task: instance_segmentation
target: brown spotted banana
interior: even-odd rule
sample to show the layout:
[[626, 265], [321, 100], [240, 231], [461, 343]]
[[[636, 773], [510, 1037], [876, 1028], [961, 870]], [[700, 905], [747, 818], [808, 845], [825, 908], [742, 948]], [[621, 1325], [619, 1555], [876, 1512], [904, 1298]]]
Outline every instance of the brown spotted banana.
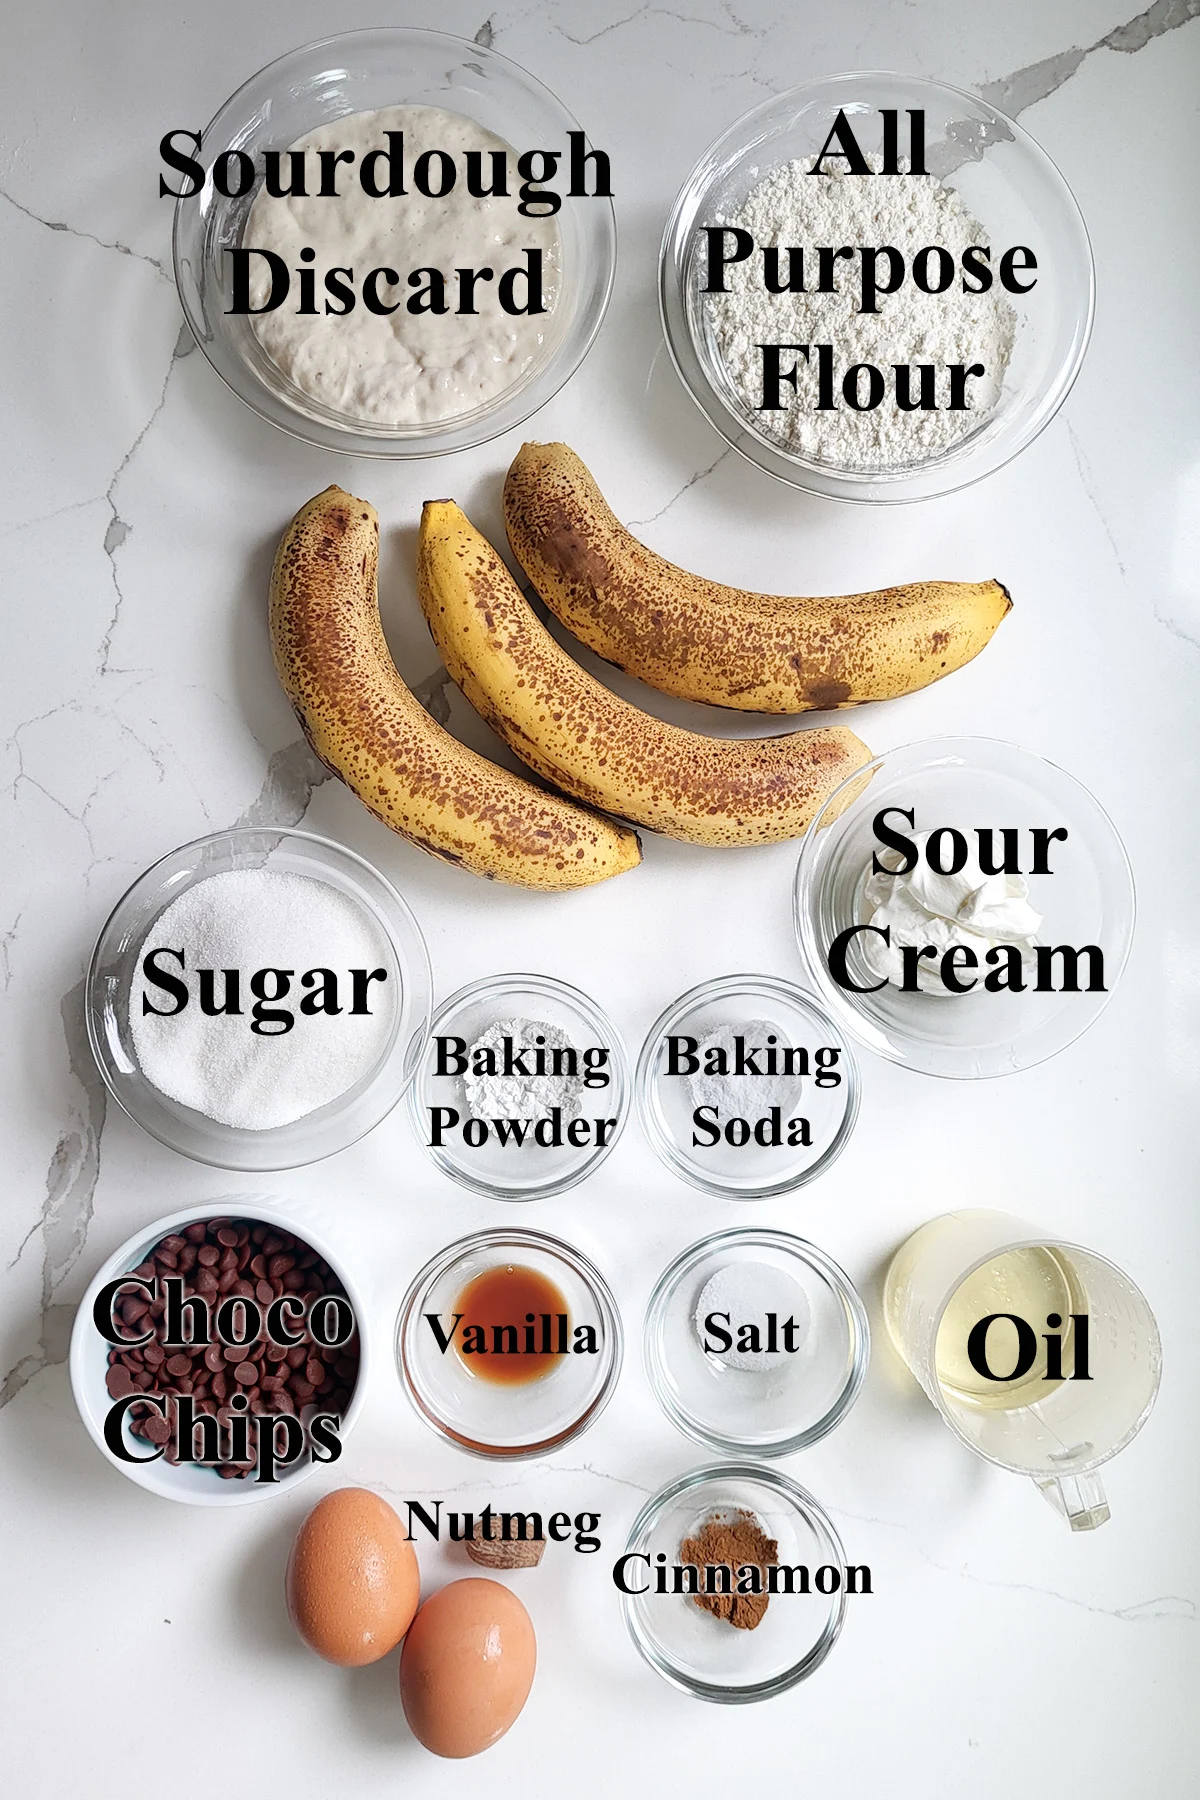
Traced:
[[615, 517], [586, 466], [566, 445], [526, 443], [510, 467], [504, 491], [505, 520], [512, 551], [551, 613], [596, 654], [661, 691], [693, 701], [770, 714], [835, 709], [911, 693], [956, 670], [979, 654], [1011, 607], [1002, 584], [933, 581], [838, 597], [784, 598], [728, 587], [686, 572], [642, 545]]
[[576, 664], [539, 621], [499, 555], [452, 501], [438, 499], [424, 506], [418, 545], [418, 594], [445, 665], [472, 705], [521, 759], [543, 777], [577, 798], [675, 838], [716, 846], [765, 844], [801, 835], [834, 790], [870, 760], [870, 751], [845, 728], [812, 729], [758, 739], [714, 739], [664, 723], [612, 693]]
[[277, 672], [315, 754], [386, 824], [431, 854], [486, 877], [533, 889], [558, 890], [583, 887], [620, 873], [641, 861], [637, 834], [534, 785], [463, 746], [432, 720], [401, 678], [389, 654], [380, 623], [377, 594], [378, 518], [371, 506], [333, 485], [307, 502], [287, 527], [277, 552], [270, 587], [270, 633]]

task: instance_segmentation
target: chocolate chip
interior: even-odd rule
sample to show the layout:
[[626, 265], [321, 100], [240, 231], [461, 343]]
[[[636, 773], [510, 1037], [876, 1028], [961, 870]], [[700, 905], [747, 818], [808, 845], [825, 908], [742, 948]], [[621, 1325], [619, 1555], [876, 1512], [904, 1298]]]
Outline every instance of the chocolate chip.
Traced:
[[[175, 1398], [189, 1394], [201, 1415], [216, 1416], [222, 1430], [221, 1456], [211, 1466], [224, 1480], [247, 1476], [256, 1466], [259, 1415], [294, 1415], [320, 1391], [324, 1408], [336, 1412], [348, 1405], [360, 1363], [356, 1336], [335, 1352], [318, 1353], [309, 1337], [294, 1345], [277, 1344], [264, 1335], [245, 1345], [191, 1344], [166, 1351], [161, 1344], [165, 1298], [149, 1303], [143, 1293], [132, 1289], [121, 1295], [114, 1313], [130, 1339], [152, 1330], [156, 1338], [144, 1346], [122, 1341], [107, 1350], [106, 1382], [114, 1399], [155, 1392], [171, 1402], [167, 1419], [141, 1399], [128, 1408], [129, 1427], [143, 1440], [162, 1446], [166, 1462], [179, 1463]], [[265, 1309], [280, 1293], [299, 1296], [297, 1311], [327, 1291], [342, 1294], [341, 1284], [314, 1250], [293, 1235], [257, 1222], [223, 1218], [195, 1222], [153, 1248], [136, 1271], [148, 1280], [175, 1270], [184, 1277], [184, 1295], [200, 1294], [214, 1311], [217, 1295], [258, 1302]], [[247, 1436], [247, 1457], [234, 1460], [226, 1429], [236, 1416]], [[226, 1402], [239, 1392], [246, 1404], [233, 1411]]]

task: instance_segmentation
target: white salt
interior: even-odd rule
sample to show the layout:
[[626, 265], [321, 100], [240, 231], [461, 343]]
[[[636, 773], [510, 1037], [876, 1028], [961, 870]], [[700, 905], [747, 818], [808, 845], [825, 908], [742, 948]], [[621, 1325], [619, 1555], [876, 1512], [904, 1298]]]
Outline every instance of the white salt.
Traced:
[[[702, 1348], [707, 1334], [705, 1322], [711, 1313], [729, 1316], [720, 1322], [733, 1336], [735, 1346], [724, 1352], [705, 1352], [719, 1366], [738, 1371], [758, 1373], [781, 1371], [787, 1352], [783, 1350], [783, 1327], [790, 1318], [796, 1326], [795, 1340], [798, 1348], [808, 1332], [811, 1314], [806, 1294], [791, 1276], [773, 1265], [732, 1260], [718, 1268], [704, 1285], [696, 1304], [693, 1322]], [[761, 1345], [767, 1343], [767, 1313], [776, 1314], [779, 1351], [736, 1349], [740, 1326], [751, 1325], [757, 1328]]]

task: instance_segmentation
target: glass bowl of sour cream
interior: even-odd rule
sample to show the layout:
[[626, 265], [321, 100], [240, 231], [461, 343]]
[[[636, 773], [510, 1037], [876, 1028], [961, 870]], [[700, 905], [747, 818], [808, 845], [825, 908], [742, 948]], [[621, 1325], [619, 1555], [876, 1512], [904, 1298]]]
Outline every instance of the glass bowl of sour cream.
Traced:
[[176, 132], [164, 157], [163, 178], [177, 198], [173, 243], [175, 276], [185, 315], [201, 349], [227, 385], [258, 414], [282, 429], [322, 448], [362, 456], [408, 458], [467, 449], [517, 426], [553, 396], [583, 360], [602, 323], [612, 287], [616, 236], [605, 154], [590, 147], [572, 114], [534, 78], [495, 51], [439, 32], [402, 28], [354, 31], [299, 48], [259, 71], [224, 104], [200, 137]]
[[404, 899], [368, 862], [335, 843], [306, 833], [266, 827], [238, 827], [182, 845], [146, 870], [120, 899], [99, 934], [86, 979], [85, 1010], [89, 1041], [105, 1084], [124, 1112], [159, 1141], [199, 1162], [225, 1168], [264, 1172], [300, 1166], [342, 1150], [374, 1128], [400, 1100], [421, 1059], [432, 1012], [432, 977], [423, 935]]
[[1128, 858], [1112, 820], [1078, 780], [1038, 755], [985, 738], [943, 738], [888, 751], [833, 793], [803, 839], [794, 888], [794, 920], [801, 953], [824, 1004], [866, 1048], [918, 1072], [958, 1079], [993, 1077], [1033, 1067], [1069, 1045], [1099, 1018], [1124, 970], [1133, 935], [1136, 896]]
[[962, 489], [1004, 465], [1037, 437], [1064, 401], [1082, 364], [1094, 313], [1094, 265], [1084, 220], [1060, 170], [1024, 128], [978, 95], [924, 77], [864, 70], [812, 80], [764, 102], [733, 123], [709, 148], [684, 182], [669, 216], [660, 250], [659, 304], [667, 346], [685, 388], [712, 425], [740, 453], [777, 479], [817, 495], [866, 503], [911, 501]]

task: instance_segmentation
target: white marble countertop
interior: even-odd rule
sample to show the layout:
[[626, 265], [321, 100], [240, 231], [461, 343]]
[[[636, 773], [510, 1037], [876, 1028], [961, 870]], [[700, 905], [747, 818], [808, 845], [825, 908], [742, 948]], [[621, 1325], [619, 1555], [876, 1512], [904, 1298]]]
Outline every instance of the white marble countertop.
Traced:
[[[5, 395], [0, 516], [6, 643], [0, 666], [0, 981], [5, 993], [0, 1445], [5, 1787], [20, 1800], [121, 1796], [149, 1781], [182, 1800], [275, 1787], [298, 1796], [466, 1793], [593, 1796], [757, 1790], [995, 1800], [1020, 1791], [1179, 1800], [1195, 1792], [1200, 1573], [1193, 1505], [1198, 1470], [1196, 1301], [1200, 960], [1187, 919], [1199, 886], [1196, 696], [1200, 659], [1200, 446], [1196, 386], [1195, 118], [1200, 46], [1197, 0], [1160, 0], [1131, 23], [1120, 0], [966, 8], [949, 0], [652, 4], [411, 5], [405, 18], [493, 42], [559, 92], [613, 158], [621, 249], [615, 302], [593, 355], [535, 426], [580, 448], [618, 510], [667, 556], [747, 586], [837, 593], [948, 570], [1003, 575], [1017, 606], [988, 654], [949, 681], [855, 721], [875, 748], [961, 730], [1008, 738], [1061, 762], [1096, 792], [1124, 835], [1139, 883], [1140, 925], [1126, 980], [1091, 1034], [1047, 1066], [1005, 1081], [947, 1086], [868, 1060], [860, 1125], [843, 1159], [811, 1190], [754, 1208], [754, 1220], [799, 1229], [848, 1267], [878, 1317], [879, 1276], [893, 1247], [923, 1219], [964, 1201], [1009, 1207], [1102, 1251], [1133, 1273], [1157, 1309], [1167, 1357], [1160, 1401], [1143, 1435], [1108, 1472], [1112, 1522], [1073, 1538], [1029, 1485], [969, 1457], [879, 1341], [863, 1400], [835, 1436], [785, 1465], [830, 1508], [852, 1558], [875, 1570], [876, 1594], [852, 1604], [841, 1644], [813, 1681], [749, 1713], [701, 1706], [658, 1681], [627, 1641], [609, 1571], [636, 1507], [661, 1482], [704, 1459], [658, 1415], [638, 1363], [637, 1327], [652, 1280], [681, 1246], [748, 1215], [686, 1189], [657, 1164], [634, 1126], [588, 1186], [537, 1207], [535, 1223], [587, 1249], [612, 1279], [630, 1340], [618, 1397], [591, 1433], [544, 1465], [497, 1471], [437, 1443], [406, 1407], [385, 1350], [397, 1296], [428, 1253], [497, 1214], [434, 1172], [400, 1110], [354, 1151], [267, 1182], [200, 1168], [153, 1143], [106, 1101], [82, 1032], [81, 980], [95, 931], [137, 871], [178, 842], [241, 819], [304, 824], [357, 847], [403, 888], [428, 933], [439, 995], [485, 973], [531, 965], [593, 991], [634, 1044], [670, 996], [737, 965], [797, 976], [788, 902], [794, 848], [717, 855], [654, 839], [638, 878], [549, 903], [471, 882], [393, 837], [311, 762], [270, 667], [263, 597], [273, 542], [300, 500], [335, 478], [369, 496], [384, 516], [389, 629], [406, 672], [428, 674], [434, 660], [412, 591], [411, 529], [432, 477], [421, 465], [346, 464], [277, 435], [228, 395], [184, 332], [169, 269], [170, 202], [156, 198], [160, 135], [202, 122], [251, 71], [296, 43], [380, 19], [368, 1], [143, 6], [51, 0], [10, 19], [0, 87], [0, 361]], [[683, 393], [662, 349], [653, 288], [657, 240], [673, 192], [709, 139], [753, 103], [806, 77], [854, 67], [904, 68], [977, 88], [1023, 119], [1068, 176], [1094, 239], [1100, 292], [1095, 336], [1076, 391], [1043, 438], [980, 488], [915, 508], [851, 511], [785, 491], [723, 447]], [[365, 1414], [336, 1470], [265, 1506], [209, 1514], [158, 1502], [105, 1465], [76, 1417], [63, 1358], [75, 1303], [101, 1258], [136, 1227], [190, 1202], [267, 1187], [336, 1242], [367, 1284], [381, 1347]], [[605, 1548], [529, 1580], [542, 1664], [521, 1724], [476, 1767], [438, 1763], [409, 1738], [395, 1695], [395, 1657], [357, 1674], [323, 1667], [291, 1635], [279, 1592], [288, 1537], [321, 1488], [349, 1479], [406, 1497], [599, 1509]], [[436, 476], [492, 534], [514, 436], [439, 465]], [[421, 1547], [430, 1585], [459, 1566]], [[455, 699], [454, 726], [487, 741]]]

